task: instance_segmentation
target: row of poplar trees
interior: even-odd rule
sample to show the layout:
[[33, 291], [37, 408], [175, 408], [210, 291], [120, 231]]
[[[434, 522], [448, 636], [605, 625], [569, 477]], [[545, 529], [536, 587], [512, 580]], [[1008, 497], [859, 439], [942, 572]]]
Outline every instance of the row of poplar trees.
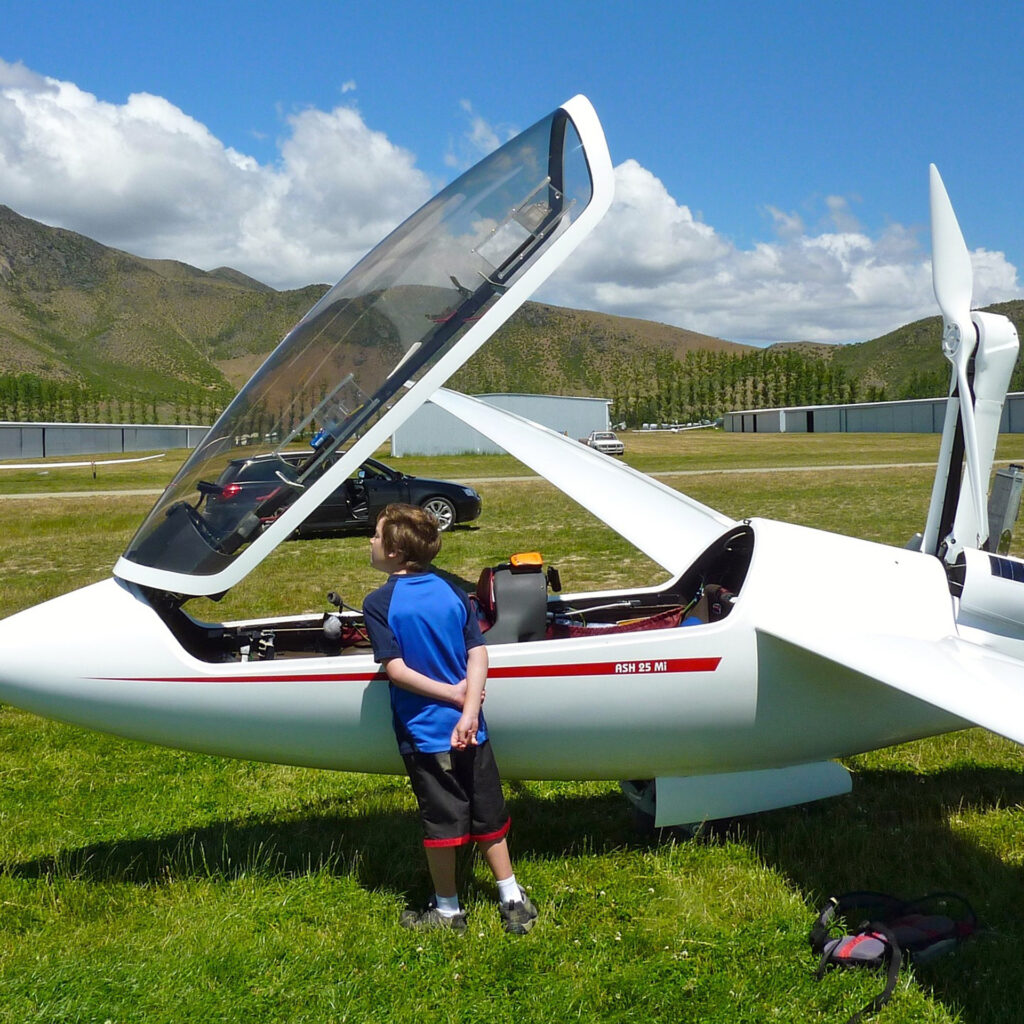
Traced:
[[653, 374], [649, 360], [627, 364], [611, 383], [612, 419], [632, 427], [648, 423], [682, 423], [713, 420], [727, 411], [805, 405], [838, 404], [886, 400], [885, 388], [863, 388], [840, 367], [833, 367], [829, 362], [790, 351], [756, 351], [739, 354], [696, 350], [688, 352], [681, 362], [669, 354], [657, 354]]
[[46, 379], [33, 374], [0, 375], [0, 420], [19, 422], [123, 423], [150, 424], [154, 423], [197, 424], [212, 423], [227, 401], [225, 396], [199, 388], [182, 388], [171, 397], [158, 399], [141, 397], [133, 394], [113, 395], [88, 388], [76, 382]]
[[[612, 399], [612, 419], [632, 427], [648, 423], [681, 423], [714, 420], [728, 410], [865, 402], [944, 395], [948, 377], [943, 373], [915, 375], [899, 394], [887, 395], [884, 388], [863, 388], [842, 369], [822, 359], [784, 350], [756, 350], [737, 354], [702, 350], [688, 351], [681, 361], [670, 353], [645, 351], [606, 369], [604, 380], [587, 382], [587, 390]], [[175, 423], [212, 423], [231, 397], [200, 388], [183, 387], [171, 398], [159, 400], [131, 395], [103, 394], [74, 382], [44, 379], [32, 374], [0, 376], [0, 421]], [[521, 379], [515, 387], [496, 380], [483, 390], [522, 390]], [[567, 390], [579, 390], [566, 380]]]

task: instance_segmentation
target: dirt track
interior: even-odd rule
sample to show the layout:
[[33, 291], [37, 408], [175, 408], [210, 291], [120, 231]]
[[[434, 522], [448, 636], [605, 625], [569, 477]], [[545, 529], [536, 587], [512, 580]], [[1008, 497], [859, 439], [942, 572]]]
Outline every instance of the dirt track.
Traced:
[[[790, 472], [818, 472], [852, 470], [872, 470], [910, 468], [927, 468], [936, 466], [934, 462], [919, 462], [915, 463], [899, 463], [763, 467], [685, 470], [657, 472], [648, 474], [655, 478], [668, 478], [712, 475], [763, 474]], [[0, 494], [0, 500], [61, 499], [126, 496], [158, 496], [163, 493], [163, 489], [121, 489], [101, 491], [38, 492], [14, 494]], [[532, 475], [519, 476], [468, 478], [459, 482], [471, 485], [495, 483], [512, 483], [539, 479]]]

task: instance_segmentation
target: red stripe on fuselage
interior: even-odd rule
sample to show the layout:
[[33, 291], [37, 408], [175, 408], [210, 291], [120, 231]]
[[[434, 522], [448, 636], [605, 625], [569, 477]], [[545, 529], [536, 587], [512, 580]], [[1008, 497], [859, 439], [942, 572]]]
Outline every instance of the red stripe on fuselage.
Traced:
[[637, 675], [715, 671], [721, 660], [720, 656], [700, 658], [636, 660], [612, 662], [500, 667], [491, 667], [488, 671], [488, 678], [548, 677], [590, 675]]
[[[675, 673], [714, 672], [722, 659], [718, 657], [699, 658], [636, 660], [610, 662], [515, 666], [491, 666], [488, 671], [488, 679], [513, 678], [539, 678], [585, 676], [606, 676], [629, 677]], [[256, 675], [182, 676], [154, 677], [88, 677], [112, 681], [206, 683], [270, 683], [293, 682], [366, 682], [387, 679], [383, 671], [375, 672]]]

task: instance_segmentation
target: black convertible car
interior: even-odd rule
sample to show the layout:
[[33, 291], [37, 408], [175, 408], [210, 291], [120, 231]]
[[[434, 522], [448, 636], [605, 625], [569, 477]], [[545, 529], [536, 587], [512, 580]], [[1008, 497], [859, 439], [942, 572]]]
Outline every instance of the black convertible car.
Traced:
[[[434, 515], [442, 529], [478, 518], [481, 510], [481, 498], [475, 490], [457, 483], [410, 476], [371, 458], [363, 462], [356, 474], [346, 480], [294, 531], [301, 536], [322, 535], [369, 528], [375, 523], [378, 512], [390, 502], [402, 502], [420, 506]], [[282, 488], [295, 486], [298, 467], [308, 456], [300, 451], [232, 460], [213, 486], [207, 488], [206, 518], [213, 526], [238, 520], [241, 509], [273, 508], [273, 495]], [[324, 463], [325, 472], [342, 453]]]

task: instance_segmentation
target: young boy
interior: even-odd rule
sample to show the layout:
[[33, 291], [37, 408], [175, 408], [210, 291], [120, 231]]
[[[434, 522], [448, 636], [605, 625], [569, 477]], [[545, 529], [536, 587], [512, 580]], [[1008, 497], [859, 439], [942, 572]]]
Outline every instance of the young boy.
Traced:
[[366, 597], [363, 612], [375, 655], [389, 677], [394, 729], [419, 808], [424, 830], [424, 846], [435, 895], [423, 912], [405, 910], [399, 923], [413, 929], [449, 928], [460, 933], [467, 929], [456, 890], [456, 849], [475, 841], [497, 882], [500, 912], [506, 932], [523, 935], [533, 927], [538, 911], [515, 880], [506, 842], [509, 818], [481, 710], [488, 663], [486, 647], [467, 597], [432, 570], [431, 563], [440, 548], [440, 533], [433, 515], [413, 505], [390, 504], [380, 513], [370, 545], [371, 566], [388, 574], [388, 582]]

